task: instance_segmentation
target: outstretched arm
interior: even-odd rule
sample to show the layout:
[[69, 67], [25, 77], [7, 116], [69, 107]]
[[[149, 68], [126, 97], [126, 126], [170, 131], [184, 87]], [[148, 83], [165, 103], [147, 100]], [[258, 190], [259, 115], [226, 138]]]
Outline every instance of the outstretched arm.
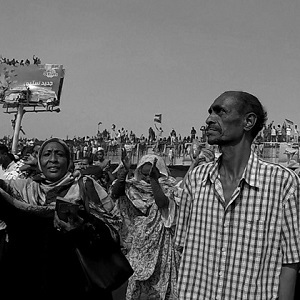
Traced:
[[151, 168], [149, 173], [150, 179], [150, 181], [154, 197], [156, 203], [159, 208], [161, 208], [165, 207], [169, 205], [169, 200], [167, 196], [164, 193], [160, 185], [159, 180], [160, 174], [156, 166], [157, 159], [155, 159], [153, 164]]
[[118, 170], [117, 180], [112, 184], [111, 189], [111, 195], [113, 199], [117, 199], [121, 196], [125, 194], [125, 187], [126, 177], [128, 173], [130, 170], [131, 165], [130, 160], [127, 155], [126, 149], [122, 147], [121, 152], [121, 160], [124, 167], [119, 171]]
[[38, 216], [47, 218], [48, 217], [53, 217], [54, 213], [54, 207], [53, 205], [41, 206], [33, 205], [25, 202], [20, 199], [15, 198], [11, 192], [9, 184], [7, 184], [5, 180], [0, 180], [0, 201], [4, 202], [0, 204], [7, 204], [6, 208], [10, 210], [13, 208], [18, 209], [14, 211], [18, 211], [20, 212], [22, 211], [32, 215], [36, 215]]

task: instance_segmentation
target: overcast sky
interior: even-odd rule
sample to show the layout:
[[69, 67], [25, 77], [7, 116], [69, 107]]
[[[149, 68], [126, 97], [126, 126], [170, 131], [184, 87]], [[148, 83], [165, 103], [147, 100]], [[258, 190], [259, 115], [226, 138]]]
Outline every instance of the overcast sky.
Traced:
[[[296, 0], [148, 0], [65, 0], [58, 1], [14, 0], [1, 2], [0, 19], [1, 56], [9, 58], [24, 59], [37, 55], [43, 63], [62, 64], [66, 71], [61, 98], [60, 113], [25, 113], [22, 125], [27, 137], [47, 138], [51, 136], [67, 137], [96, 135], [99, 122], [103, 122], [99, 129], [110, 129], [113, 122], [117, 129], [123, 127], [140, 135], [148, 135], [148, 128], [154, 125], [154, 115], [161, 112], [163, 132], [167, 136], [173, 128], [183, 136], [189, 135], [192, 125], [197, 129], [197, 136], [208, 115], [207, 110], [214, 99], [226, 90], [244, 90], [257, 96], [268, 110], [269, 120], [281, 125], [286, 117], [300, 125], [300, 1]], [[6, 114], [1, 107], [0, 136], [13, 134], [11, 124], [12, 114]]]

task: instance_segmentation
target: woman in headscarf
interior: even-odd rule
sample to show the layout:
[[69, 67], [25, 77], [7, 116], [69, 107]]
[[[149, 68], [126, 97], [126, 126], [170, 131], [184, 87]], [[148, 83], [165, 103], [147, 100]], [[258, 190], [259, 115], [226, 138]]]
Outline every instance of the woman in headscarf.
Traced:
[[[117, 205], [120, 211], [122, 219], [122, 228], [120, 232], [122, 242], [127, 252], [126, 256], [134, 270], [134, 274], [129, 278], [128, 283], [126, 296], [126, 300], [160, 299], [177, 299], [176, 287], [177, 269], [179, 258], [178, 254], [175, 250], [173, 242], [173, 237], [176, 221], [176, 214], [178, 202], [177, 194], [176, 181], [170, 174], [168, 169], [162, 157], [150, 154], [151, 155], [144, 155], [140, 160], [134, 172], [133, 177], [127, 175], [126, 180], [124, 174], [120, 174], [118, 179], [113, 183], [111, 191], [112, 196], [117, 200]], [[122, 162], [128, 172], [130, 165], [125, 149], [122, 152]]]
[[[74, 244], [90, 237], [100, 236], [100, 239], [112, 235], [117, 243], [118, 236], [113, 234], [120, 223], [114, 207], [113, 201], [103, 188], [88, 176], [76, 177], [70, 172], [72, 164], [71, 153], [66, 143], [58, 138], [51, 138], [42, 144], [38, 154], [38, 164], [42, 173], [39, 178], [32, 179], [0, 180], [1, 213], [8, 224], [10, 239], [5, 277], [1, 283], [1, 290], [5, 289], [10, 297], [17, 296], [39, 297], [41, 299], [66, 298], [99, 299], [112, 299], [111, 292], [103, 289], [87, 289], [85, 275], [77, 259], [74, 249]], [[55, 210], [56, 204], [60, 202], [70, 204], [72, 209], [67, 210], [65, 214]], [[101, 221], [101, 228], [90, 224], [91, 216]]]

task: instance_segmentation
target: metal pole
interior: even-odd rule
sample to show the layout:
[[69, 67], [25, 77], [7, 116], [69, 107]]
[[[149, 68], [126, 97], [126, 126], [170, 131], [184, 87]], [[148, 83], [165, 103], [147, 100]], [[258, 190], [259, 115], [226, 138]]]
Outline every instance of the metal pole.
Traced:
[[12, 146], [12, 150], [11, 150], [13, 154], [17, 154], [18, 144], [20, 128], [21, 128], [21, 121], [25, 112], [23, 104], [19, 104], [17, 114], [14, 131]]

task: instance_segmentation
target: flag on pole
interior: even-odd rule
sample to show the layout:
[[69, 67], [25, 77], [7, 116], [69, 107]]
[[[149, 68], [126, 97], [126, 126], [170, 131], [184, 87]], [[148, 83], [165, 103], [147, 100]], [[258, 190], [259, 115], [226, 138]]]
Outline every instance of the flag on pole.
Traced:
[[286, 124], [291, 126], [291, 128], [294, 124], [294, 122], [288, 119], [285, 119]]
[[101, 120], [98, 124], [99, 125], [101, 125], [102, 124]]
[[154, 118], [154, 122], [161, 123], [162, 121], [162, 114], [155, 114]]

